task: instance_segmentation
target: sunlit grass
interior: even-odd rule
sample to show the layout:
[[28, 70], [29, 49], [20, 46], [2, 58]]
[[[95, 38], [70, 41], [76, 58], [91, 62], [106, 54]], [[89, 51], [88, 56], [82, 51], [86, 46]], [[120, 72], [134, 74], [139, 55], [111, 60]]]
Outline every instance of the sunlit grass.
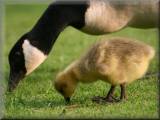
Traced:
[[[109, 35], [98, 36], [94, 36], [88, 35], [77, 30], [71, 27], [69, 27], [63, 31], [58, 38], [47, 60], [37, 69], [30, 75], [24, 79], [13, 93], [6, 93], [6, 97], [5, 104], [6, 108], [5, 117], [8, 118], [61, 118], [76, 118], [74, 117], [85, 118], [158, 118], [158, 80], [154, 77], [149, 79], [145, 79], [136, 81], [127, 87], [128, 99], [120, 103], [112, 104], [105, 104], [101, 105], [93, 103], [90, 98], [96, 95], [105, 95], [109, 89], [110, 85], [100, 81], [88, 85], [80, 84], [78, 87], [71, 101], [73, 105], [74, 104], [78, 106], [74, 108], [66, 108], [66, 106], [62, 96], [59, 95], [54, 89], [52, 84], [57, 73], [64, 68], [74, 60], [78, 58], [90, 45], [102, 37], [108, 37], [119, 36], [135, 38], [145, 42], [151, 45], [158, 51], [158, 45], [157, 30], [155, 29], [144, 30], [129, 28], [123, 30]], [[8, 57], [7, 59], [10, 50], [14, 44], [19, 38], [21, 35], [31, 29], [42, 13], [47, 6], [48, 5], [7, 5], [6, 8], [5, 39], [4, 51], [5, 65], [5, 78], [7, 82], [9, 70]], [[156, 56], [150, 66], [148, 71], [152, 71], [156, 72], [158, 69], [158, 61]], [[117, 87], [116, 95], [119, 96], [119, 87]]]

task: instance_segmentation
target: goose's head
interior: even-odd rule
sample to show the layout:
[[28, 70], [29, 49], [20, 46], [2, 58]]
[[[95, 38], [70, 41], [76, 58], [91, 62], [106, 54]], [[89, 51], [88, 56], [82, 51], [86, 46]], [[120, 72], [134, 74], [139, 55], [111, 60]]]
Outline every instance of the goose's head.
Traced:
[[10, 74], [9, 73], [8, 89], [9, 91], [13, 91], [15, 89], [19, 82], [21, 80], [27, 75], [33, 71], [35, 69], [45, 60], [47, 56], [39, 49], [33, 45], [31, 43], [27, 38], [25, 34], [13, 47], [10, 52], [9, 56]]

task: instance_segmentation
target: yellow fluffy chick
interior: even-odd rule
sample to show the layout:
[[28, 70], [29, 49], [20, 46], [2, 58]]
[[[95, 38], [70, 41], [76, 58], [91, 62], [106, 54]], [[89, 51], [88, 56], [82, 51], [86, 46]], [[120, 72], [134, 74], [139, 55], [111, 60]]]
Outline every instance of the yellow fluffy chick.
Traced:
[[75, 61], [64, 70], [57, 75], [54, 84], [56, 90], [63, 95], [66, 101], [70, 101], [70, 98], [74, 92], [78, 82], [86, 83], [90, 83], [98, 80], [102, 80], [111, 84], [111, 87], [106, 97], [97, 97], [92, 100], [96, 101], [100, 99], [100, 98], [105, 101], [108, 102], [113, 102], [117, 100], [113, 97], [113, 93], [116, 85], [120, 85], [121, 89], [121, 95], [119, 100], [125, 99], [126, 98], [125, 91], [125, 85], [130, 83], [137, 79], [138, 79], [145, 75], [151, 59], [153, 58], [155, 53], [154, 49], [150, 46], [144, 43], [134, 40], [127, 38], [122, 38], [121, 37], [117, 38], [103, 39], [99, 41], [92, 46], [91, 47], [86, 54], [79, 59]]

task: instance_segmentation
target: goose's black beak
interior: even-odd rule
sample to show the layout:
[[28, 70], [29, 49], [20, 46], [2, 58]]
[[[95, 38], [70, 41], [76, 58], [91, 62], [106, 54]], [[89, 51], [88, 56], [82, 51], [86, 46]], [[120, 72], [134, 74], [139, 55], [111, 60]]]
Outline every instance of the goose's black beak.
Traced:
[[8, 85], [8, 91], [11, 92], [16, 88], [20, 80], [22, 80], [24, 77], [24, 72], [14, 73], [11, 71], [10, 71]]
[[69, 103], [70, 101], [70, 97], [66, 97], [65, 99], [66, 103]]

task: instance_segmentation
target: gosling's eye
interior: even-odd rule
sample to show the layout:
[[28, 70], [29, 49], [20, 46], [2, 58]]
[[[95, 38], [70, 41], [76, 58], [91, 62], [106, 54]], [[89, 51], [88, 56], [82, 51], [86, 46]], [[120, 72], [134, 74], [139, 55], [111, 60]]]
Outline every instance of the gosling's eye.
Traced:
[[62, 94], [64, 94], [64, 90], [62, 89], [61, 89], [58, 91]]
[[65, 84], [63, 84], [61, 89], [58, 91], [62, 94], [66, 93], [65, 92], [64, 89], [68, 86]]

